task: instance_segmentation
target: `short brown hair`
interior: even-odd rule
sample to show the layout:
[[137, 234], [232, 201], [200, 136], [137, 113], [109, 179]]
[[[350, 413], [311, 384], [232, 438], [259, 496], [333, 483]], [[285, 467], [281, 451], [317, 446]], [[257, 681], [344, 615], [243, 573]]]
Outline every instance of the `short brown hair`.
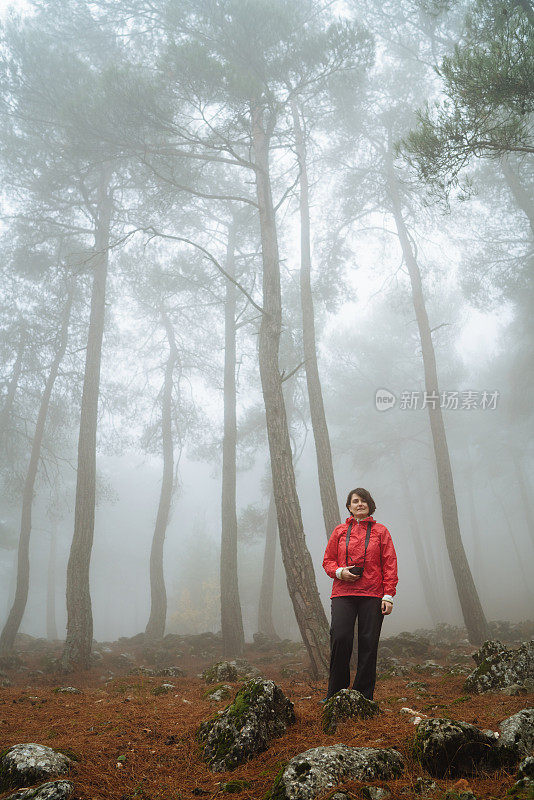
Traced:
[[363, 488], [357, 488], [350, 491], [348, 495], [346, 503], [346, 507], [350, 514], [349, 509], [352, 497], [355, 494], [361, 498], [368, 504], [369, 508], [369, 514], [372, 515], [376, 509], [376, 505], [369, 491]]

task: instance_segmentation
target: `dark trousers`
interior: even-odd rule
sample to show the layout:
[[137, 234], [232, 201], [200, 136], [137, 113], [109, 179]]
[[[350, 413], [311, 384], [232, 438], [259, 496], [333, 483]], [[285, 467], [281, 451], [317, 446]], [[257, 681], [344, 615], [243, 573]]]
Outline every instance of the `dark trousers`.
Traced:
[[376, 666], [378, 645], [383, 619], [381, 611], [381, 598], [360, 596], [342, 596], [331, 599], [331, 617], [330, 640], [331, 649], [330, 666], [330, 673], [327, 698], [350, 685], [350, 662], [353, 646], [356, 618], [358, 621], [357, 656], [357, 671], [352, 688], [359, 691], [367, 698], [372, 700], [376, 679]]

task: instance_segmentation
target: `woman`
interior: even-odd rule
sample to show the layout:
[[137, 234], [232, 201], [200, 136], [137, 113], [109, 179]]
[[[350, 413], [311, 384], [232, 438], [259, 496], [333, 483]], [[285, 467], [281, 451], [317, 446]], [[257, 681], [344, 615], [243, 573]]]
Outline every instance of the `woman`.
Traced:
[[388, 529], [372, 518], [376, 505], [368, 490], [361, 488], [350, 490], [346, 504], [350, 516], [345, 522], [334, 529], [326, 548], [323, 564], [326, 573], [334, 580], [331, 598], [332, 619], [330, 633], [331, 650], [330, 671], [327, 699], [350, 684], [350, 662], [353, 646], [355, 622], [358, 618], [358, 662], [353, 688], [372, 701], [376, 679], [376, 665], [378, 645], [383, 617], [391, 613], [398, 580], [396, 553]]

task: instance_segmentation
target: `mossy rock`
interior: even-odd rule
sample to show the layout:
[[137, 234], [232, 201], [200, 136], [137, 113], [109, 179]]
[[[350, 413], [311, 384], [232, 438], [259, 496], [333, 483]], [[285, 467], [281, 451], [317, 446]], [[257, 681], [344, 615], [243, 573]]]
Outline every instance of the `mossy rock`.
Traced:
[[66, 773], [69, 769], [73, 760], [62, 752], [43, 745], [32, 743], [14, 745], [0, 753], [0, 791], [8, 789], [29, 786], [40, 781], [44, 781], [52, 777]]
[[253, 679], [245, 684], [238, 692], [233, 702], [221, 713], [200, 725], [197, 736], [203, 750], [202, 755], [213, 771], [222, 771], [235, 768], [267, 748], [271, 739], [284, 733], [287, 725], [295, 721], [293, 705], [285, 696], [280, 688], [271, 681]]
[[348, 689], [343, 689], [328, 699], [324, 705], [322, 715], [322, 727], [324, 732], [329, 733], [335, 733], [338, 724], [342, 721], [351, 718], [367, 719], [378, 715], [379, 711], [378, 703], [367, 699], [359, 691]]

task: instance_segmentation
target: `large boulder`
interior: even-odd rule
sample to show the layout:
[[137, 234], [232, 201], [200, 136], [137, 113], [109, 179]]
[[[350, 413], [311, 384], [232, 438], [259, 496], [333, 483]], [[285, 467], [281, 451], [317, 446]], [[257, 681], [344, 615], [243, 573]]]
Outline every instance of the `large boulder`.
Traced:
[[317, 747], [295, 756], [278, 776], [268, 797], [272, 800], [313, 800], [320, 794], [347, 780], [387, 780], [401, 776], [404, 766], [400, 753], [392, 749], [385, 749], [358, 747], [351, 747], [341, 743], [330, 747]]
[[72, 763], [71, 759], [62, 753], [45, 746], [33, 743], [16, 745], [0, 753], [0, 789], [29, 786], [33, 784], [67, 772]]
[[480, 730], [468, 723], [439, 718], [423, 720], [419, 723], [413, 744], [413, 755], [427, 770], [432, 776], [438, 778], [461, 777], [475, 773], [481, 769], [496, 769], [510, 762], [510, 756], [506, 749], [499, 747], [494, 733]]
[[512, 757], [518, 760], [526, 756], [530, 756], [534, 747], [534, 708], [526, 708], [504, 720], [499, 726], [500, 735], [499, 742], [499, 746], [508, 749]]
[[4, 800], [68, 800], [72, 795], [74, 788], [72, 783], [64, 780], [49, 782], [27, 789], [21, 789], [10, 795], [4, 798]]
[[323, 708], [322, 719], [322, 728], [327, 733], [335, 733], [339, 722], [351, 718], [359, 718], [364, 719], [379, 715], [379, 703], [366, 699], [359, 691], [348, 689], [342, 689], [326, 701]]
[[534, 640], [522, 643], [518, 649], [512, 650], [505, 647], [500, 641], [485, 641], [482, 648], [472, 655], [478, 667], [465, 679], [465, 691], [480, 693], [504, 688], [513, 684], [530, 688], [534, 685]]
[[267, 748], [271, 739], [284, 733], [287, 725], [295, 722], [294, 706], [273, 681], [254, 679], [245, 684], [237, 694], [233, 702], [216, 717], [201, 724], [197, 734], [203, 749], [203, 757], [215, 772], [233, 769]]
[[260, 671], [243, 659], [238, 659], [231, 661], [224, 661], [218, 662], [212, 665], [203, 672], [202, 676], [207, 683], [219, 683], [227, 681], [234, 682], [239, 680], [260, 677]]
[[401, 632], [395, 636], [384, 638], [379, 646], [379, 656], [382, 649], [387, 648], [395, 656], [401, 657], [424, 656], [428, 654], [430, 649], [430, 642], [427, 637], [417, 633]]

